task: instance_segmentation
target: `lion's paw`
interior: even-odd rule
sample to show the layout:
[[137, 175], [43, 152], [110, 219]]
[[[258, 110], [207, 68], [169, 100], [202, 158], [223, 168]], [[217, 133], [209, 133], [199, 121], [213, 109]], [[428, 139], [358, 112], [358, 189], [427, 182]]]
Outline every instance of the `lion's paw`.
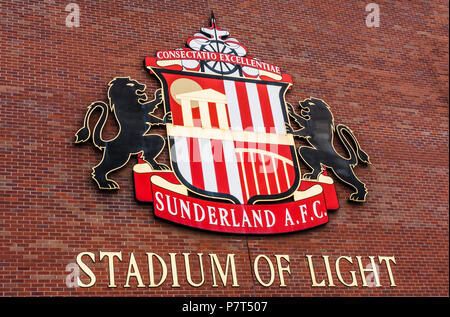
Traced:
[[303, 177], [304, 179], [311, 180], [317, 180], [318, 178], [318, 176], [313, 174], [314, 173], [306, 173], [308, 174], [304, 174]]
[[172, 112], [167, 112], [169, 113], [166, 113], [163, 119], [164, 124], [165, 123], [169, 123], [172, 122], [173, 118], [172, 120]]
[[119, 189], [119, 185], [114, 181], [110, 180], [106, 180], [105, 182], [102, 182], [102, 184], [99, 184], [99, 188], [102, 189], [109, 189], [113, 190], [115, 189]]
[[162, 170], [170, 170], [170, 169], [167, 165], [163, 164], [158, 164], [159, 169]]
[[157, 89], [159, 90], [156, 90], [154, 94], [155, 98], [155, 100], [159, 102], [162, 101], [162, 93], [161, 89]]
[[292, 134], [294, 132], [292, 127], [291, 127], [290, 123], [286, 122], [285, 125], [286, 131], [287, 133], [291, 133]]
[[357, 193], [352, 193], [349, 198], [349, 200], [356, 202], [364, 202], [365, 200], [366, 193], [362, 193], [356, 192]]

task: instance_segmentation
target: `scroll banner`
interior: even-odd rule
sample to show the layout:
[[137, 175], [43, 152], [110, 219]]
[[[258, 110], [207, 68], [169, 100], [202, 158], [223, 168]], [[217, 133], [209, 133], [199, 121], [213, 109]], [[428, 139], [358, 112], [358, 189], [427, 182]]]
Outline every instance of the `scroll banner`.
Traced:
[[179, 59], [195, 60], [214, 61], [231, 63], [255, 68], [277, 74], [281, 76], [281, 71], [279, 67], [274, 65], [269, 64], [256, 59], [239, 56], [235, 55], [216, 52], [203, 51], [183, 50], [172, 50], [168, 51], [158, 51], [155, 57], [159, 60], [181, 60]]
[[280, 81], [290, 83], [292, 84], [292, 78], [289, 74], [281, 73], [279, 67], [259, 61], [259, 60], [227, 54], [221, 53], [200, 52], [194, 51], [177, 50], [173, 51], [161, 51], [157, 53], [157, 57], [145, 57], [145, 67], [149, 68], [153, 67], [157, 68], [160, 67], [168, 69], [181, 70], [183, 69], [182, 62], [187, 57], [198, 57], [199, 60], [214, 62], [226, 62], [230, 61], [230, 63], [258, 69], [260, 71], [261, 79], [272, 81]]
[[150, 171], [146, 169], [147, 164], [139, 164], [134, 166], [134, 177], [136, 193], [136, 198], [141, 201], [153, 202], [155, 215], [161, 218], [180, 224], [200, 229], [219, 232], [242, 234], [272, 234], [293, 232], [312, 228], [327, 223], [328, 219], [326, 195], [330, 196], [330, 187], [325, 187], [330, 184], [322, 184], [317, 182], [304, 185], [309, 188], [303, 191], [299, 191], [294, 194], [294, 201], [277, 204], [239, 205], [206, 200], [188, 196], [186, 188], [178, 182], [174, 174], [170, 171]]

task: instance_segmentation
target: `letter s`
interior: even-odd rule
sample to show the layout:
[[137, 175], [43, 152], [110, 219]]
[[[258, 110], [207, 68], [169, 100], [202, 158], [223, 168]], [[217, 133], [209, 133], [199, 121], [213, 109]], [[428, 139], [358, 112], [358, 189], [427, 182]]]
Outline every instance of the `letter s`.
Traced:
[[78, 275], [77, 278], [77, 282], [78, 286], [85, 288], [87, 288], [91, 287], [95, 284], [96, 280], [95, 274], [92, 271], [82, 260], [82, 257], [85, 255], [89, 256], [93, 262], [94, 264], [95, 262], [95, 256], [93, 253], [89, 252], [82, 252], [77, 255], [76, 261], [81, 270], [87, 275], [89, 276], [90, 280], [89, 284], [84, 284], [80, 279]]
[[164, 195], [160, 192], [156, 192], [155, 194], [156, 202], [157, 200], [157, 205], [154, 207], [156, 208], [160, 211], [163, 211], [164, 207], [164, 205], [162, 201], [162, 196]]

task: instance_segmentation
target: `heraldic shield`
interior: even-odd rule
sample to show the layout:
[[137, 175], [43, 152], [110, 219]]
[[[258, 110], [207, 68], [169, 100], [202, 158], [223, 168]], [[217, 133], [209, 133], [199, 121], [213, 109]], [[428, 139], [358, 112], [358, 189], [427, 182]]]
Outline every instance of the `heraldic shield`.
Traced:
[[284, 95], [291, 83], [239, 77], [235, 77], [151, 67], [151, 70], [162, 82], [165, 111], [172, 113], [172, 123], [166, 124], [171, 163], [175, 174], [182, 184], [199, 195], [227, 200], [237, 204], [253, 204], [259, 201], [278, 200], [288, 197], [297, 189], [300, 181], [300, 172], [293, 135], [287, 133], [288, 115], [285, 104]]

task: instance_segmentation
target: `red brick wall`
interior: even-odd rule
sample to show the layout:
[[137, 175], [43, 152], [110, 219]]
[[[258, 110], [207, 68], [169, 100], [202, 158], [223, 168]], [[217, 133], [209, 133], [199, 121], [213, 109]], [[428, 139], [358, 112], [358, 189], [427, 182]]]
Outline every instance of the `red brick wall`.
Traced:
[[[448, 296], [448, 183], [448, 1], [376, 1], [382, 10], [380, 28], [368, 28], [365, 24], [367, 1], [139, 1], [77, 1], [81, 10], [80, 28], [65, 27], [67, 1], [1, 1], [0, 5], [0, 162], [0, 296], [61, 295], [124, 295], [305, 296], [339, 295], [344, 296]], [[329, 214], [329, 223], [319, 228], [291, 234], [274, 236], [239, 236], [198, 231], [155, 219], [151, 206], [135, 202], [131, 175], [133, 161], [113, 175], [122, 188], [116, 192], [100, 192], [90, 177], [91, 168], [101, 159], [101, 153], [90, 145], [74, 146], [74, 134], [81, 126], [87, 106], [93, 101], [105, 99], [107, 83], [115, 76], [129, 76], [147, 85], [150, 95], [159, 84], [142, 66], [144, 56], [154, 56], [155, 51], [183, 47], [186, 40], [209, 22], [209, 10], [214, 10], [218, 24], [247, 46], [250, 55], [279, 66], [293, 76], [294, 86], [286, 97], [291, 104], [310, 96], [321, 98], [330, 103], [336, 122], [350, 125], [373, 164], [366, 168], [358, 165], [356, 172], [369, 188], [368, 202], [359, 206], [345, 201], [351, 190], [338, 182], [337, 187], [341, 210]], [[370, 255], [395, 256], [394, 276], [397, 287], [389, 288], [386, 268], [381, 266], [382, 288], [348, 288], [336, 282], [336, 287], [312, 288], [305, 254], [328, 255], [334, 260], [340, 256], [363, 256], [366, 264]], [[213, 288], [210, 268], [205, 265], [205, 285], [199, 288], [190, 287], [184, 278], [182, 252], [199, 253], [235, 254], [240, 288], [225, 287]], [[138, 289], [134, 279], [130, 289], [124, 288], [129, 253], [134, 251], [146, 285], [148, 281], [145, 251], [158, 253], [168, 262], [168, 252], [178, 253], [180, 288], [171, 289], [170, 271], [167, 283], [156, 289]], [[280, 289], [278, 277], [271, 288], [260, 287], [251, 272], [251, 263], [258, 254], [289, 254], [292, 276], [286, 279], [287, 287]], [[97, 263], [91, 266], [98, 277], [94, 288], [67, 288], [65, 267], [82, 251], [95, 252]], [[116, 265], [117, 289], [108, 289], [107, 260], [97, 261], [100, 251], [123, 251], [124, 263]], [[112, 137], [117, 130], [111, 121], [104, 138]], [[325, 278], [323, 266], [316, 269], [319, 278]], [[198, 264], [193, 270], [198, 278]], [[168, 160], [165, 152], [160, 159]]]

